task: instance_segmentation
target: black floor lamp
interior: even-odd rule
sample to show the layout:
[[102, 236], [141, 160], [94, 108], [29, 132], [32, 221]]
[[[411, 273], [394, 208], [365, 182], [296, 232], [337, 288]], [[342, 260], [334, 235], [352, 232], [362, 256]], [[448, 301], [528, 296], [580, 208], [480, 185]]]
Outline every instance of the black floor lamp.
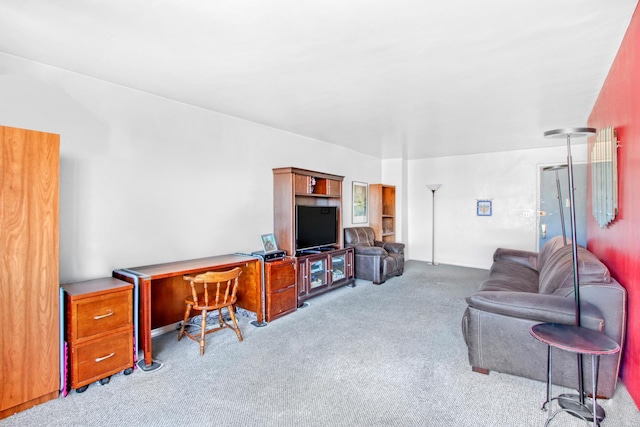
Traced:
[[440, 188], [442, 184], [431, 184], [426, 186], [430, 189], [432, 193], [432, 258], [431, 265], [437, 265], [435, 261], [435, 192]]
[[542, 168], [544, 172], [549, 171], [555, 171], [555, 179], [556, 183], [557, 195], [559, 207], [559, 213], [561, 224], [562, 233], [564, 245], [567, 245], [566, 231], [564, 213], [561, 188], [559, 177], [559, 170], [565, 169], [568, 167], [565, 163], [561, 165], [556, 165]]
[[[575, 325], [580, 327], [580, 307], [577, 240], [574, 189], [573, 167], [571, 151], [571, 137], [584, 137], [591, 136], [596, 134], [596, 128], [578, 127], [576, 128], [565, 128], [552, 130], [544, 132], [544, 137], [551, 138], [566, 138], [567, 150], [567, 164], [569, 188], [571, 236], [573, 271], [574, 293], [575, 301]], [[561, 395], [558, 401], [561, 407], [569, 409], [578, 413], [581, 418], [587, 418], [592, 416], [585, 410], [584, 393], [583, 368], [582, 357], [579, 353], [577, 357], [578, 371], [578, 396], [567, 394]], [[601, 421], [604, 417], [604, 410], [599, 405], [598, 408], [597, 418]]]

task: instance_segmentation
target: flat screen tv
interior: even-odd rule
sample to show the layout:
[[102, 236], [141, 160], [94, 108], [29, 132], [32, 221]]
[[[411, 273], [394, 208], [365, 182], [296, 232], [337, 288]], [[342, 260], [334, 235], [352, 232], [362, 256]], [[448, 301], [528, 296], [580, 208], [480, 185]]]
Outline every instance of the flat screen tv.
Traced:
[[296, 206], [296, 250], [311, 249], [338, 244], [338, 226], [337, 207], [327, 206]]

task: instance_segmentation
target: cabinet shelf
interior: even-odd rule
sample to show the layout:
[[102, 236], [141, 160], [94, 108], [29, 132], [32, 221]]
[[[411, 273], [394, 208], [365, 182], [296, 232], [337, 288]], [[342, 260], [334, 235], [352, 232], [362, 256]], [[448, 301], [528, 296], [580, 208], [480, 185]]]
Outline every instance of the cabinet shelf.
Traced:
[[322, 198], [336, 198], [336, 196], [329, 195], [327, 194], [307, 193], [296, 193], [295, 196], [299, 197], [303, 197]]

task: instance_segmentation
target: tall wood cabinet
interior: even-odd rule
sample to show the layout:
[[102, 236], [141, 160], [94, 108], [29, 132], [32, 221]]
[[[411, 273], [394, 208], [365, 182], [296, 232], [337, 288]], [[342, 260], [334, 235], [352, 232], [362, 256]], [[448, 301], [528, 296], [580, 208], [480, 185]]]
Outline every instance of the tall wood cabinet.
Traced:
[[374, 231], [376, 240], [387, 242], [395, 242], [396, 225], [395, 208], [396, 203], [395, 190], [395, 186], [382, 184], [371, 184], [369, 187], [369, 225]]
[[0, 126], [0, 323], [3, 329], [0, 335], [0, 419], [57, 397], [60, 386], [59, 351], [59, 135]]

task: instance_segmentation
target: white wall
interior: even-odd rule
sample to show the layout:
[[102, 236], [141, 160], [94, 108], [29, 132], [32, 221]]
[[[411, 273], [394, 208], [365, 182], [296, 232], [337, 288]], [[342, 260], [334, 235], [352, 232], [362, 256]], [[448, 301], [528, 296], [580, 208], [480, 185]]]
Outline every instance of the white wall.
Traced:
[[[408, 195], [407, 199], [408, 223], [408, 242], [412, 259], [432, 261], [432, 194], [426, 184], [443, 184], [435, 194], [435, 262], [481, 268], [490, 268], [493, 253], [497, 247], [506, 247], [537, 251], [538, 176], [541, 165], [566, 163], [566, 145], [560, 144], [549, 148], [417, 160], [408, 162]], [[492, 199], [493, 216], [481, 217], [476, 215], [476, 199]], [[572, 142], [572, 156], [574, 162], [586, 162], [586, 140], [577, 144]], [[531, 214], [527, 218], [523, 213]]]
[[[396, 184], [398, 239], [407, 244], [407, 258], [431, 261], [431, 194], [425, 184], [443, 183], [436, 195], [436, 262], [484, 268], [490, 265], [492, 253], [499, 245], [536, 251], [536, 217], [522, 217], [522, 211], [537, 211], [538, 166], [566, 162], [565, 146], [532, 150], [415, 160], [392, 159], [384, 161], [343, 148], [22, 59], [0, 53], [0, 124], [61, 134], [60, 242], [62, 283], [111, 275], [112, 269], [260, 249], [259, 235], [273, 230], [273, 201], [272, 168], [291, 166], [346, 176], [343, 185], [343, 227], [351, 226], [351, 182]], [[476, 217], [477, 198], [493, 198], [493, 217]], [[586, 145], [573, 151], [575, 162], [586, 161]]]
[[198, 108], [0, 53], [0, 124], [61, 134], [60, 237], [60, 282], [69, 282], [107, 276], [115, 269], [229, 253], [261, 249], [260, 235], [273, 231], [273, 167], [293, 166], [345, 176], [343, 216], [345, 226], [351, 225], [351, 181], [380, 182], [380, 160], [336, 146]]

